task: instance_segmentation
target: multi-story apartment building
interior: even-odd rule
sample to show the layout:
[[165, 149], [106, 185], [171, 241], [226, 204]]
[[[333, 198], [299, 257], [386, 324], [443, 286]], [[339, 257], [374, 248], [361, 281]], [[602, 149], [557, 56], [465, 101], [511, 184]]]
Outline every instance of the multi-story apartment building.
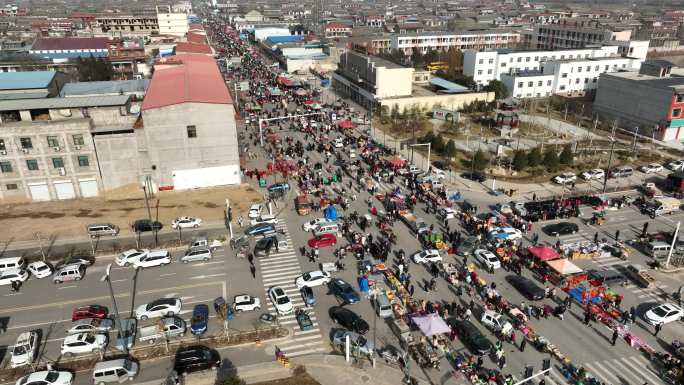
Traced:
[[632, 28], [623, 27], [625, 28], [608, 25], [594, 19], [562, 19], [555, 23], [538, 25], [534, 27], [533, 46], [538, 49], [558, 49], [581, 48], [593, 45], [599, 45], [613, 41], [627, 41], [631, 39]]
[[181, 37], [185, 36], [189, 29], [188, 14], [181, 12], [176, 12], [169, 6], [167, 7], [157, 6], [157, 17], [160, 34]]
[[352, 26], [349, 24], [338, 22], [330, 22], [323, 27], [323, 31], [326, 38], [333, 38], [351, 36], [352, 32]]
[[142, 36], [155, 35], [159, 33], [159, 25], [157, 15], [102, 15], [95, 18], [93, 29], [94, 34], [97, 36], [124, 37], [138, 37]]
[[517, 46], [520, 41], [520, 34], [515, 32], [499, 31], [471, 31], [469, 32], [450, 33], [444, 32], [428, 32], [420, 34], [398, 34], [390, 36], [390, 50], [397, 49], [404, 51], [405, 54], [410, 55], [415, 48], [424, 53], [430, 50], [445, 51], [452, 47], [460, 49], [479, 49], [512, 48]]

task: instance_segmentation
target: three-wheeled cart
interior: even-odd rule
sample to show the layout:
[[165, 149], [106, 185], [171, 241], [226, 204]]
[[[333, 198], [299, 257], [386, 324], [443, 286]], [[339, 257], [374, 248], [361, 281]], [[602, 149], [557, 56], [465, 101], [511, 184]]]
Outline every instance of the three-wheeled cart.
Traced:
[[216, 313], [219, 318], [225, 321], [228, 320], [232, 320], [234, 317], [234, 312], [231, 306], [226, 301], [223, 297], [219, 297], [214, 300], [214, 308]]
[[297, 309], [295, 313], [296, 319], [299, 326], [302, 331], [312, 330], [313, 328], [313, 323], [307, 311], [301, 309]]

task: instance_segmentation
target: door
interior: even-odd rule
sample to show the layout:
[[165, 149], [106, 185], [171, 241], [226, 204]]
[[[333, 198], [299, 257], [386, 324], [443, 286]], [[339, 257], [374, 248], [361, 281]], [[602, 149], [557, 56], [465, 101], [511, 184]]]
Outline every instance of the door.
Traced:
[[47, 201], [51, 199], [47, 183], [43, 182], [41, 183], [33, 183], [28, 185], [31, 196], [34, 201]]
[[98, 196], [99, 193], [97, 181], [94, 179], [83, 179], [79, 181], [79, 186], [81, 193], [81, 197], [85, 198]]
[[55, 181], [54, 186], [56, 191], [57, 199], [63, 200], [67, 199], [71, 199], [75, 198], [75, 193], [73, 183], [70, 181]]

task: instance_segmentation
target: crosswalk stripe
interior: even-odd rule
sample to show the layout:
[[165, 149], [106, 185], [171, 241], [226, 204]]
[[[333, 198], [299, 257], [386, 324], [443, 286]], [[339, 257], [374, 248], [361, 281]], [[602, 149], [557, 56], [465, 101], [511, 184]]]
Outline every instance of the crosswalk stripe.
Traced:
[[[643, 384], [645, 382], [643, 377], [638, 373], [633, 372], [635, 371], [630, 370], [631, 366], [625, 365], [620, 359], [614, 359], [610, 363], [620, 374], [623, 378], [627, 376], [631, 378], [635, 384], [639, 383]], [[629, 382], [632, 383], [631, 379]]]
[[[278, 286], [285, 291], [290, 288], [296, 288], [296, 286], [292, 281], [292, 283], [276, 285]], [[268, 291], [269, 289], [269, 287], [265, 287], [265, 291]]]
[[278, 253], [272, 254], [265, 258], [259, 259], [261, 261], [269, 261], [280, 260], [290, 258], [297, 255], [296, 254], [296, 253], [292, 251], [288, 251], [283, 253]]
[[271, 280], [263, 280], [264, 286], [268, 285], [269, 287], [272, 286], [279, 286], [283, 284], [293, 283], [295, 278], [299, 276], [301, 274], [297, 274], [289, 277], [278, 277]]
[[262, 278], [267, 279], [267, 278], [280, 276], [297, 273], [301, 274], [301, 270], [299, 266], [295, 266], [297, 267], [290, 267], [282, 269], [264, 270], [262, 270]]
[[295, 357], [310, 354], [324, 352], [328, 351], [328, 347], [320, 347], [322, 348], [311, 349], [300, 351], [299, 351], [292, 353], [287, 353], [288, 358], [289, 357]]
[[562, 374], [553, 368], [550, 371], [551, 376], [549, 377], [552, 377], [552, 381], [559, 385], [566, 384], [567, 380], [562, 376]]
[[292, 258], [286, 260], [282, 260], [270, 262], [260, 262], [260, 266], [264, 267], [262, 268], [270, 267], [270, 268], [287, 266], [294, 265], [299, 265], [299, 261], [296, 257], [292, 257]]
[[[313, 333], [317, 333], [321, 331], [319, 328], [315, 328], [313, 329], [308, 330], [304, 331], [296, 331], [294, 334], [295, 336], [309, 334]], [[317, 337], [320, 337], [320, 335], [317, 335]]]
[[318, 340], [309, 342], [296, 343], [296, 341], [291, 341], [295, 343], [292, 345], [278, 345], [279, 348], [287, 353], [288, 348], [289, 349], [302, 348], [304, 347], [309, 348], [314, 346], [323, 344], [325, 342], [321, 339]]
[[[593, 363], [585, 363], [584, 366], [589, 369], [589, 373], [593, 376], [599, 378], [602, 382], [609, 383], [621, 384], [623, 382], [599, 363], [601, 362], [595, 362]], [[600, 370], [593, 366], [596, 365]]]
[[650, 369], [649, 362], [645, 358], [637, 356], [630, 357], [624, 357], [627, 361], [632, 363], [635, 365], [632, 367], [640, 368], [640, 374], [645, 377], [648, 377], [649, 381], [648, 380], [649, 384], [658, 384], [664, 382]]

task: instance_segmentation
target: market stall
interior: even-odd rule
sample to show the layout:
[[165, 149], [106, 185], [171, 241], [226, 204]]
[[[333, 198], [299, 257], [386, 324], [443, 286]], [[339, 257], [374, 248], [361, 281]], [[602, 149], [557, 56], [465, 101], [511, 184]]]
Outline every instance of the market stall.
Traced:
[[566, 256], [574, 260], [579, 259], [585, 259], [594, 258], [598, 256], [599, 248], [596, 244], [590, 241], [586, 240], [584, 241], [574, 242], [566, 244], [561, 245], [561, 252]]
[[563, 258], [562, 259], [558, 259], [546, 261], [545, 264], [550, 268], [548, 276], [549, 281], [555, 285], [564, 285], [564, 283], [568, 278], [580, 275], [586, 280], [586, 274], [584, 274], [583, 270], [567, 259]]
[[440, 361], [448, 347], [449, 342], [446, 336], [452, 331], [449, 327], [439, 315], [435, 313], [413, 316], [411, 316], [412, 321], [424, 335], [417, 344], [409, 346], [409, 352], [421, 367], [426, 367], [439, 368]]

